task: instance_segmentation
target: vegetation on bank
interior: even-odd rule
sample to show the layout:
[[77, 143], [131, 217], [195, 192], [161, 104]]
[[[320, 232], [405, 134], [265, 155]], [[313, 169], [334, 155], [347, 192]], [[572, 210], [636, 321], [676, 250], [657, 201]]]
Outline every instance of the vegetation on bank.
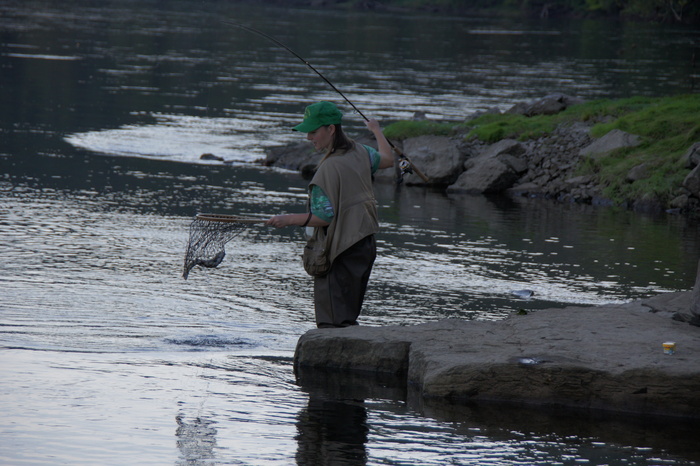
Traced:
[[[642, 144], [637, 147], [614, 152], [597, 160], [586, 158], [581, 167], [582, 172], [595, 174], [607, 197], [614, 200], [637, 199], [657, 199], [665, 203], [673, 198], [689, 171], [681, 158], [692, 144], [700, 141], [700, 94], [661, 99], [629, 99], [611, 105], [610, 110], [614, 112], [612, 121], [597, 124], [592, 128], [591, 135], [599, 138], [615, 128], [642, 137]], [[626, 176], [630, 169], [643, 163], [650, 177], [630, 183], [626, 181]]]
[[354, 10], [393, 11], [413, 11], [454, 15], [494, 15], [504, 17], [534, 17], [538, 18], [559, 17], [590, 18], [609, 18], [625, 20], [694, 24], [700, 23], [700, 0], [266, 0], [267, 2], [289, 6], [293, 5], [307, 7], [326, 7]]
[[551, 16], [601, 16], [652, 21], [677, 22], [683, 22], [694, 23], [700, 21], [700, 1], [696, 0], [467, 0], [381, 0], [383, 5], [418, 10], [424, 10], [444, 12], [463, 12], [468, 11], [497, 12], [501, 14], [513, 13], [544, 17]]
[[[580, 159], [578, 173], [593, 176], [607, 198], [617, 202], [633, 200], [654, 200], [665, 204], [674, 197], [689, 171], [681, 158], [692, 144], [700, 141], [700, 93], [673, 97], [657, 98], [636, 97], [618, 100], [598, 100], [574, 105], [555, 115], [540, 115], [529, 117], [517, 114], [486, 114], [460, 124], [425, 121], [400, 121], [388, 126], [384, 133], [390, 138], [402, 139], [423, 135], [463, 135], [467, 140], [478, 139], [489, 144], [504, 139], [528, 140], [546, 136], [559, 126], [580, 121], [591, 124], [591, 136], [600, 138], [615, 128], [641, 137], [641, 144], [635, 147], [616, 151], [601, 157]], [[650, 176], [632, 183], [627, 181], [627, 174], [633, 167], [643, 165]]]

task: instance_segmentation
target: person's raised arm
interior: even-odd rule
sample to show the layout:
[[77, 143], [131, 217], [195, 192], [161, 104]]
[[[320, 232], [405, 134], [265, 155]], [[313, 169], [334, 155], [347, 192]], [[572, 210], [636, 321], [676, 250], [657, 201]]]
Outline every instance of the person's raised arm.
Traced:
[[368, 129], [373, 133], [378, 145], [378, 151], [381, 156], [379, 167], [380, 169], [392, 167], [394, 164], [394, 156], [391, 145], [384, 135], [381, 127], [379, 123], [376, 119], [370, 119], [365, 122]]

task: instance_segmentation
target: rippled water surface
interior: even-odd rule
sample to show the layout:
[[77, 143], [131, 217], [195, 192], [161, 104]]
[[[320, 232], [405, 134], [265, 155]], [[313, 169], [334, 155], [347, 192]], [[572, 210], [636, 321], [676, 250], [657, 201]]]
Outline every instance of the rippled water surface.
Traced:
[[[186, 282], [180, 276], [190, 220], [199, 211], [257, 215], [304, 210], [306, 185], [298, 175], [251, 165], [268, 147], [300, 139], [288, 130], [310, 101], [338, 97], [304, 65], [272, 44], [217, 21], [224, 17], [250, 24], [278, 37], [316, 65], [366, 113], [386, 120], [411, 117], [416, 110], [450, 122], [492, 105], [501, 109], [555, 90], [586, 98], [688, 92], [691, 72], [686, 58], [698, 33], [680, 27], [573, 21], [526, 21], [284, 9], [225, 2], [53, 2], [0, 2], [0, 115], [2, 122], [0, 153], [0, 403], [0, 462], [4, 464], [395, 464], [410, 465], [691, 464], [698, 459], [694, 425], [480, 407], [451, 406], [414, 400], [396, 381], [370, 382], [359, 377], [294, 375], [291, 362], [298, 337], [314, 326], [311, 283], [299, 264], [303, 232], [254, 226], [227, 246], [227, 257], [217, 269], [194, 269]], [[700, 249], [697, 221], [671, 216], [651, 217], [614, 209], [475, 196], [448, 196], [432, 190], [376, 184], [380, 215], [379, 254], [362, 318], [362, 325], [414, 324], [451, 317], [497, 321], [516, 311], [625, 301], [692, 287]], [[360, 133], [360, 117], [345, 107], [350, 132]], [[218, 155], [231, 163], [200, 161], [202, 152]], [[527, 299], [513, 293], [520, 289], [535, 292]]]

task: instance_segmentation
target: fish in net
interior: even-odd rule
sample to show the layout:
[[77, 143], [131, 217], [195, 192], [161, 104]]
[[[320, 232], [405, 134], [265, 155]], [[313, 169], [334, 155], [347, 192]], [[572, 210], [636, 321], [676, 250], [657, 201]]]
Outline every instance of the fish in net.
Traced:
[[195, 266], [210, 268], [215, 268], [222, 262], [225, 256], [225, 245], [230, 241], [245, 231], [251, 225], [257, 223], [266, 223], [264, 219], [255, 218], [233, 215], [211, 214], [198, 214], [190, 225], [189, 234], [184, 263], [183, 278], [187, 279], [190, 272]]

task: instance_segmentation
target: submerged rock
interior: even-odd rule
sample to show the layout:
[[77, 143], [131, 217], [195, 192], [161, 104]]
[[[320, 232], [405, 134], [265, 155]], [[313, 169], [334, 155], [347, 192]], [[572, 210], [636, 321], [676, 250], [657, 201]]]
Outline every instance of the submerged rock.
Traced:
[[217, 156], [213, 154], [209, 153], [205, 153], [200, 155], [200, 160], [201, 160], [222, 161], [223, 163], [224, 159], [224, 158], [220, 156]]
[[532, 290], [526, 289], [524, 289], [520, 290], [514, 290], [510, 293], [521, 298], [529, 298], [533, 296], [534, 296], [535, 292]]

